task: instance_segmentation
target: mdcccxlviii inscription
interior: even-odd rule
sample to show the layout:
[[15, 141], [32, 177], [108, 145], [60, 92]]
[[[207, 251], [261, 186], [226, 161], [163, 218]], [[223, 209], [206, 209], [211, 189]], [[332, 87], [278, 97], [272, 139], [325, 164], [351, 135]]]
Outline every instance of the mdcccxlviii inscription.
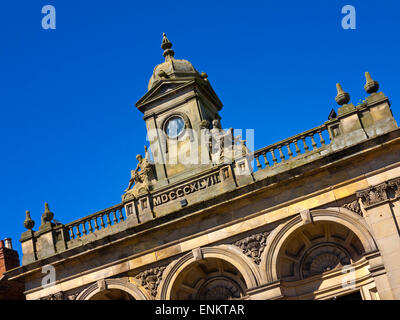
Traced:
[[171, 191], [166, 192], [160, 195], [155, 196], [153, 199], [153, 205], [154, 207], [185, 196], [207, 188], [217, 184], [221, 182], [219, 177], [219, 173], [206, 177], [179, 187]]

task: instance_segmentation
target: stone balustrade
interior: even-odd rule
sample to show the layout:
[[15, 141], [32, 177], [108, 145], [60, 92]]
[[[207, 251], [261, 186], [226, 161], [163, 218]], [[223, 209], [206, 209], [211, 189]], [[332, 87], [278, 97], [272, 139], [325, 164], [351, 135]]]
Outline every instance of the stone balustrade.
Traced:
[[[278, 163], [296, 158], [300, 156], [324, 147], [330, 143], [331, 137], [330, 132], [325, 124], [291, 137], [258, 150], [254, 152], [254, 157], [257, 169], [262, 169], [272, 167]], [[325, 140], [323, 133], [328, 132], [329, 136], [329, 140]]]
[[114, 206], [95, 213], [65, 225], [66, 230], [68, 230], [69, 235], [70, 239], [75, 239], [80, 238], [86, 235], [97, 231], [102, 230], [112, 225], [114, 225], [123, 221], [126, 219], [126, 215], [124, 212], [124, 207], [121, 203]]
[[[320, 126], [260, 149], [254, 152], [254, 158], [256, 162], [257, 169], [262, 169], [274, 166], [278, 163], [296, 158], [300, 156], [311, 152], [317, 149], [320, 149], [329, 144], [330, 139], [324, 138], [323, 133], [326, 132], [331, 137], [325, 124]], [[64, 226], [68, 233], [70, 240], [78, 239], [90, 234], [121, 222], [125, 220], [127, 216], [123, 202], [121, 203], [69, 223]], [[267, 155], [268, 153], [273, 161], [267, 159]]]

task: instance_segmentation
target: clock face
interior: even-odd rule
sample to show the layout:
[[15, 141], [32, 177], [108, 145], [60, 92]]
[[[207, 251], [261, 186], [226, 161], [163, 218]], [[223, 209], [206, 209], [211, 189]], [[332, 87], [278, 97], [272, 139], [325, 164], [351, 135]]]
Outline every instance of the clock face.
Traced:
[[179, 136], [183, 131], [185, 127], [184, 121], [181, 117], [177, 116], [172, 116], [167, 122], [165, 126], [165, 131], [167, 135], [171, 138], [175, 138]]

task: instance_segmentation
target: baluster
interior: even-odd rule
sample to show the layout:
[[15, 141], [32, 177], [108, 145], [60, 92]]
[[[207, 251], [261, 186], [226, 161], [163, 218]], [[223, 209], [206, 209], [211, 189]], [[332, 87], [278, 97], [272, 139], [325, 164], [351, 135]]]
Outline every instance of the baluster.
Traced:
[[117, 214], [117, 210], [114, 210], [113, 213], [113, 222], [114, 224], [118, 223], [117, 217], [116, 212]]
[[271, 165], [268, 164], [270, 163], [269, 162], [267, 158], [266, 152], [264, 152], [262, 153], [266, 167]]
[[318, 132], [320, 138], [321, 146], [324, 145], [325, 145], [325, 140], [324, 140], [322, 135], [322, 131], [321, 130], [319, 131]]
[[122, 210], [123, 212], [123, 208], [120, 208], [119, 211], [119, 218], [120, 222], [125, 220], [124, 219], [124, 218]]
[[95, 229], [98, 230], [99, 230], [98, 221], [97, 222], [98, 217], [95, 217], [94, 219]]
[[283, 160], [284, 162], [285, 158], [284, 155], [282, 151], [282, 146], [279, 146], [278, 148], [280, 157], [282, 162]]
[[302, 139], [304, 146], [304, 148], [305, 152], [309, 151], [309, 148], [306, 142], [306, 137], [302, 137], [301, 139]]
[[270, 151], [272, 155], [273, 163], [273, 165], [277, 163], [277, 159], [274, 152], [274, 149], [271, 149]]
[[76, 238], [75, 237], [73, 229], [73, 226], [70, 226], [69, 228], [70, 234], [70, 238], [72, 239]]
[[311, 134], [310, 136], [311, 138], [313, 150], [316, 149], [317, 145], [317, 144], [314, 138], [314, 134]]
[[286, 144], [286, 149], [287, 147], [289, 159], [293, 157], [293, 152], [292, 152], [290, 147], [290, 143]]
[[297, 139], [293, 141], [293, 142], [295, 146], [296, 156], [300, 154], [300, 149], [298, 145], [298, 140]]
[[104, 229], [105, 227], [104, 218], [103, 220], [103, 215], [98, 216], [100, 217], [101, 223], [101, 228]]
[[262, 166], [259, 160], [259, 156], [258, 155], [255, 157], [256, 163], [256, 165], [259, 170], [260, 168], [261, 170]]
[[332, 134], [330, 129], [326, 130], [328, 131], [328, 133], [330, 141], [332, 141]]
[[88, 221], [89, 231], [89, 233], [92, 233], [93, 232], [92, 223], [91, 225], [92, 220], [90, 218]]
[[82, 231], [85, 236], [87, 234], [86, 225], [86, 221], [83, 221], [82, 226]]
[[79, 238], [81, 237], [81, 233], [79, 227], [79, 223], [76, 225], [75, 226], [77, 230], [77, 234], [76, 232], [77, 238]]
[[111, 225], [110, 214], [110, 212], [108, 212], [106, 213], [107, 221], [107, 227]]

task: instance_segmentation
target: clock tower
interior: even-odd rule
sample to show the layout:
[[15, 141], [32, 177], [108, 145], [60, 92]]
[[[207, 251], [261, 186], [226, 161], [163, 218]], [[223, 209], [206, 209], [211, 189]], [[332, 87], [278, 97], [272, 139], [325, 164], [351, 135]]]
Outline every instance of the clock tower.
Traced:
[[136, 103], [136, 107], [144, 114], [150, 146], [153, 157], [157, 179], [157, 188], [166, 184], [178, 181], [212, 166], [211, 157], [209, 153], [207, 138], [202, 135], [203, 129], [211, 129], [212, 122], [220, 119], [218, 112], [222, 109], [222, 104], [210, 84], [206, 73], [199, 73], [188, 60], [175, 59], [172, 44], [163, 33], [162, 46], [165, 61], [155, 67], [148, 84], [148, 92]]

